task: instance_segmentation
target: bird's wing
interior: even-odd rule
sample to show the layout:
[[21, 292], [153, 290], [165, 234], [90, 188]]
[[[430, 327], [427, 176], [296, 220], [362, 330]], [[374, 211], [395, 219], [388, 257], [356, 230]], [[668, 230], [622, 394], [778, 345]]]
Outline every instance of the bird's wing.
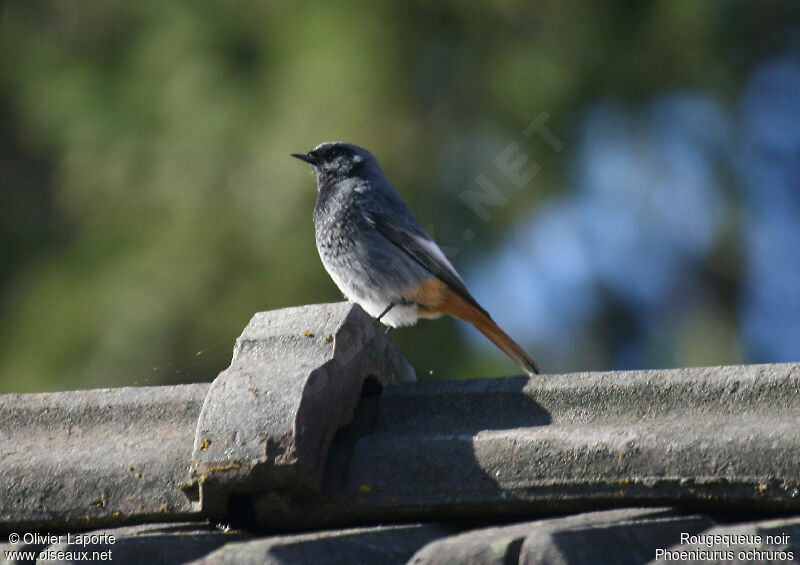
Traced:
[[456, 293], [484, 314], [489, 315], [470, 294], [464, 282], [436, 243], [423, 229], [404, 204], [405, 211], [397, 216], [373, 212], [367, 214], [375, 229], [389, 241], [410, 256], [433, 275], [437, 277]]

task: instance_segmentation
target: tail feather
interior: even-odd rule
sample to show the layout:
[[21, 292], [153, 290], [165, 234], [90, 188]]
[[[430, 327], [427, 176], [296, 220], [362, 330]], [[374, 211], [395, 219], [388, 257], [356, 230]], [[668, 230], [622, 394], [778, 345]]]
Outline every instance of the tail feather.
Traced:
[[511, 358], [530, 376], [532, 376], [540, 373], [540, 369], [537, 363], [511, 338], [490, 318], [484, 315], [483, 318], [473, 322], [472, 323], [478, 330]]
[[447, 289], [444, 294], [444, 300], [436, 306], [435, 311], [447, 314], [471, 324], [519, 365], [530, 377], [540, 373], [540, 369], [537, 363], [511, 338], [496, 324], [486, 312], [476, 307], [451, 290]]

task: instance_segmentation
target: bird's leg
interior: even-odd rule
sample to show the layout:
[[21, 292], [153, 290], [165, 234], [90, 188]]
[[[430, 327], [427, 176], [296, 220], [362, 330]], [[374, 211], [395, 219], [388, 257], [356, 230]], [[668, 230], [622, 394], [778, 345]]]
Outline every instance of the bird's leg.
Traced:
[[[387, 307], [377, 318], [377, 319], [380, 323], [381, 319], [396, 305], [394, 303], [390, 303]], [[385, 331], [385, 335], [389, 335], [394, 327], [389, 326]]]
[[376, 319], [380, 322], [383, 317], [395, 306], [395, 303], [390, 303], [386, 308]]

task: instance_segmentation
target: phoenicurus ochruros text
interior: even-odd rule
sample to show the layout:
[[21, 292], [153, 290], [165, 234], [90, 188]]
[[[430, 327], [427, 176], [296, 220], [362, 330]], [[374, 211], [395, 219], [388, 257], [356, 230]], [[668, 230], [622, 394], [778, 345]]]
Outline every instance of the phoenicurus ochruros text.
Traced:
[[314, 212], [316, 244], [324, 266], [336, 284], [348, 299], [358, 304], [371, 315], [391, 327], [413, 325], [419, 317], [433, 318], [446, 314], [470, 323], [509, 356], [529, 375], [539, 373], [539, 367], [531, 357], [499, 327], [471, 295], [459, 275], [439, 247], [421, 226], [409, 208], [389, 183], [374, 156], [365, 149], [345, 142], [326, 142], [307, 153], [291, 155], [312, 165], [318, 185], [318, 194]]

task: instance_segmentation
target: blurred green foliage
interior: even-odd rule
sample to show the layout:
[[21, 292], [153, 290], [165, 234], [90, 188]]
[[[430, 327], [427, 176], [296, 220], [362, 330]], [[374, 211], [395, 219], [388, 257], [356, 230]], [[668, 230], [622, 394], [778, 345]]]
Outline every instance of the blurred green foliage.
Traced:
[[[439, 2], [124, 2], [104, 0], [17, 1], [2, 4], [0, 76], [1, 155], [0, 204], [0, 393], [207, 380], [228, 364], [232, 343], [254, 311], [341, 298], [316, 256], [311, 217], [316, 188], [307, 168], [287, 156], [327, 140], [344, 139], [371, 148], [400, 193], [445, 247], [456, 240], [458, 268], [486, 254], [515, 218], [564, 183], [577, 112], [591, 99], [610, 96], [635, 103], [665, 89], [702, 87], [731, 97], [752, 64], [773, 48], [776, 28], [797, 17], [796, 2], [717, 1], [523, 1], [518, 0]], [[439, 320], [393, 334], [421, 376], [493, 375], [517, 372], [511, 363], [499, 367], [467, 351], [454, 322]], [[527, 192], [483, 225], [457, 196], [509, 141], [519, 142], [543, 167]], [[558, 155], [540, 140], [520, 138], [522, 127], [544, 110], [567, 148]], [[466, 225], [477, 235], [467, 246], [459, 236]]]

